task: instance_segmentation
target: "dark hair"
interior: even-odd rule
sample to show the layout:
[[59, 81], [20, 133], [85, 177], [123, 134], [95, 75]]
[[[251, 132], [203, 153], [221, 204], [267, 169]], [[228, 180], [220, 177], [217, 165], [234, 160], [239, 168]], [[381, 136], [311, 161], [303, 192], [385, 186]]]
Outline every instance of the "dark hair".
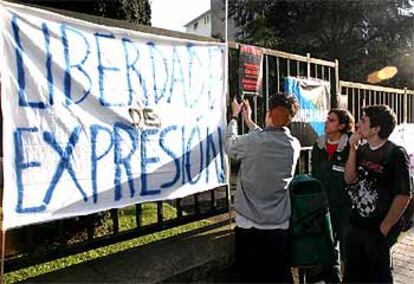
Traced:
[[370, 120], [370, 126], [371, 128], [379, 126], [381, 128], [378, 135], [381, 139], [385, 139], [389, 137], [394, 129], [396, 125], [396, 115], [390, 107], [386, 105], [374, 105], [368, 106], [362, 109], [365, 114]]
[[285, 93], [280, 92], [270, 97], [270, 105], [269, 109], [270, 111], [277, 107], [282, 107], [287, 109], [292, 117], [294, 117], [299, 109], [299, 105], [297, 100], [294, 96], [285, 94]]
[[341, 128], [341, 133], [350, 133], [354, 132], [355, 125], [355, 121], [353, 116], [352, 115], [348, 110], [344, 109], [331, 109], [328, 113], [328, 115], [332, 113], [335, 113], [338, 118], [339, 122], [339, 124], [344, 124], [345, 126], [342, 130]]

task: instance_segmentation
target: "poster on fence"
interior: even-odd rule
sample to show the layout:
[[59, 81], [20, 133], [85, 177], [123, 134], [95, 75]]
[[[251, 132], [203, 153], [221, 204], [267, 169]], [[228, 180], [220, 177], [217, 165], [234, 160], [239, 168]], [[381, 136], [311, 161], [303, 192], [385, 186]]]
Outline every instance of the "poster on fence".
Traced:
[[300, 141], [302, 146], [312, 146], [314, 143], [317, 137], [324, 134], [324, 125], [328, 111], [330, 107], [330, 85], [328, 81], [312, 78], [306, 78], [286, 77], [285, 80], [284, 91], [293, 95], [298, 99], [299, 105], [299, 111], [293, 119], [291, 126], [292, 134], [296, 136]]
[[215, 42], [202, 42], [166, 37], [113, 27], [94, 24], [31, 7], [2, 2], [0, 6], [2, 53], [2, 96], [4, 151], [4, 189], [3, 208], [5, 229], [95, 212], [142, 202], [179, 198], [226, 184], [225, 156], [223, 150], [225, 119], [224, 44]]
[[263, 53], [262, 49], [254, 46], [246, 45], [240, 45], [239, 62], [240, 89], [243, 96], [246, 95], [261, 95], [262, 85], [262, 79], [263, 57]]

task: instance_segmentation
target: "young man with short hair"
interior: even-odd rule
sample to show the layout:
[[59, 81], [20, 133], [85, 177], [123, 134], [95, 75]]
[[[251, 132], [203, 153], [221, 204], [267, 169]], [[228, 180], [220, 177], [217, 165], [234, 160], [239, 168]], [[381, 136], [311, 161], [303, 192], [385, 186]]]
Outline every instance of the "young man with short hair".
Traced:
[[[232, 105], [232, 118], [228, 125], [225, 148], [230, 157], [241, 161], [237, 184], [237, 189], [235, 199], [236, 223], [235, 238], [236, 264], [237, 270], [243, 278], [239, 281], [262, 282], [292, 282], [288, 258], [288, 236], [289, 222], [291, 211], [288, 187], [294, 175], [297, 162], [300, 152], [300, 142], [291, 135], [287, 127], [298, 110], [298, 104], [294, 97], [280, 93], [271, 97], [269, 110], [266, 115], [265, 128], [261, 129], [252, 121], [251, 116], [252, 111], [247, 100], [239, 103], [234, 99]], [[249, 129], [249, 134], [239, 135], [237, 127], [239, 114], [242, 110], [245, 122]]]
[[[350, 137], [350, 152], [345, 168], [345, 178], [352, 201], [353, 207], [351, 218], [351, 227], [346, 238], [345, 251], [345, 261], [344, 282], [374, 282], [378, 283], [385, 282], [389, 283], [393, 281], [390, 266], [390, 248], [395, 242], [401, 230], [400, 218], [411, 197], [408, 156], [405, 150], [387, 139], [394, 129], [396, 124], [396, 115], [387, 105], [375, 105], [363, 108], [363, 116], [357, 124], [357, 132]], [[365, 139], [367, 143], [360, 145], [360, 139]]]

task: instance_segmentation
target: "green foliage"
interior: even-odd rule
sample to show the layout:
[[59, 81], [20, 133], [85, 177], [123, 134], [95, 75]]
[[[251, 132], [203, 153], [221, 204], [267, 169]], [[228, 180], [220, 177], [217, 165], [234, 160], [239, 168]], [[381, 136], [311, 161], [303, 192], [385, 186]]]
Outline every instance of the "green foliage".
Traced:
[[[176, 227], [130, 240], [103, 247], [93, 250], [77, 254], [41, 264], [22, 269], [14, 272], [6, 273], [4, 277], [4, 283], [13, 283], [54, 271], [69, 267], [73, 265], [99, 258], [147, 244], [200, 228], [211, 224], [211, 220], [202, 220], [192, 223]], [[135, 220], [135, 209], [133, 205], [120, 210], [120, 231], [131, 229], [136, 227]], [[143, 225], [155, 223], [157, 219], [157, 208], [155, 203], [144, 203], [142, 209], [142, 219]], [[176, 209], [165, 202], [163, 213], [165, 219], [176, 218]], [[111, 223], [107, 219], [96, 235], [105, 235], [110, 231]], [[77, 243], [76, 238], [81, 238], [81, 235], [73, 237], [68, 243]]]
[[301, 54], [311, 53], [311, 56], [330, 60], [339, 59], [341, 66], [341, 79], [346, 80], [364, 82], [369, 73], [388, 65], [394, 65], [399, 69], [399, 73], [394, 79], [389, 81], [388, 85], [402, 87], [407, 86], [413, 88], [414, 38], [414, 3], [410, 0], [396, 0], [362, 1], [351, 0], [341, 1], [327, 0], [323, 1], [319, 0], [264, 0], [260, 1], [248, 0], [230, 0], [229, 8], [230, 16], [235, 18], [236, 24], [241, 30], [242, 42], [259, 45], [289, 52]]
[[148, 0], [97, 0], [96, 7], [97, 14], [105, 17], [118, 19], [122, 20], [126, 20], [130, 22], [140, 24], [151, 25], [151, 9], [150, 4]]
[[60, 9], [83, 13], [115, 19], [128, 21], [132, 23], [147, 25], [151, 25], [151, 8], [149, 0], [86, 0], [82, 1], [60, 0], [21, 0], [24, 2]]

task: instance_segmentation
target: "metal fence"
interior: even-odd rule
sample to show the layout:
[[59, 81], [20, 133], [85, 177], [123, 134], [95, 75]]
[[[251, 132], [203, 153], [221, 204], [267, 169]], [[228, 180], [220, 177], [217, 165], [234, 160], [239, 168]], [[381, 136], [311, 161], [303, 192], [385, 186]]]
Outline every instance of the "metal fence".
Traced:
[[[116, 243], [136, 238], [145, 235], [197, 221], [228, 212], [228, 196], [226, 187], [221, 187], [209, 191], [170, 201], [139, 204], [122, 209], [114, 209], [91, 215], [56, 221], [44, 224], [33, 225], [8, 231], [6, 241], [14, 238], [13, 243], [18, 245], [13, 254], [7, 256], [5, 263], [5, 273], [33, 265]], [[150, 220], [143, 220], [143, 213], [149, 216]], [[134, 224], [131, 226], [131, 219]]]
[[347, 97], [348, 110], [352, 113], [357, 121], [361, 116], [361, 109], [365, 106], [375, 104], [385, 104], [391, 107], [397, 115], [397, 123], [414, 123], [414, 91], [405, 89], [390, 88], [379, 86], [343, 81], [339, 81], [341, 94]]
[[[225, 213], [229, 211], [228, 203], [229, 197], [227, 187], [222, 187], [176, 200], [134, 205], [124, 209], [115, 209], [87, 216], [57, 221], [45, 224], [29, 226], [7, 232], [8, 239], [14, 238], [19, 245], [18, 249], [6, 257], [5, 266], [5, 271], [8, 272], [74, 254], [105, 246], [192, 222]], [[399, 121], [414, 122], [413, 106], [414, 91], [402, 90], [378, 87], [368, 85], [339, 81], [339, 61], [329, 61], [313, 58], [308, 54], [304, 56], [263, 48], [264, 59], [262, 96], [249, 98], [253, 107], [253, 119], [259, 125], [264, 127], [264, 118], [269, 106], [270, 95], [283, 90], [284, 79], [288, 76], [323, 79], [330, 82], [332, 95], [331, 106], [337, 106], [336, 94], [347, 95], [348, 107], [355, 116], [359, 118], [362, 106], [374, 103], [387, 103], [397, 112]], [[238, 92], [239, 44], [232, 42], [229, 46], [229, 99]], [[300, 160], [297, 167], [297, 173], [310, 173], [311, 147], [302, 148]], [[122, 22], [87, 16], [69, 12], [70, 16], [115, 26], [134, 28]], [[143, 27], [138, 28], [133, 29], [171, 36], [201, 40], [214, 40]], [[149, 222], [143, 220], [144, 211], [152, 210], [153, 220]], [[122, 225], [126, 212], [133, 221], [133, 225]], [[245, 133], [244, 123], [240, 122], [241, 132]], [[77, 235], [75, 239], [67, 239], [73, 235]], [[232, 177], [237, 169], [233, 167], [232, 172]], [[47, 234], [47, 240], [43, 239]], [[169, 210], [169, 214], [164, 213]]]
[[[331, 96], [331, 105], [336, 106], [335, 96], [339, 91], [338, 87], [339, 77], [339, 65], [337, 60], [333, 61], [328, 61], [310, 57], [310, 53], [304, 56], [265, 48], [261, 48], [264, 56], [263, 63], [263, 72], [262, 76], [263, 80], [261, 96], [247, 97], [252, 107], [252, 114], [254, 122], [264, 128], [264, 124], [266, 112], [269, 108], [269, 99], [272, 94], [283, 91], [285, 77], [314, 78], [324, 80], [329, 82], [333, 96]], [[230, 50], [229, 53], [229, 100], [239, 93], [239, 55], [240, 43], [230, 42], [229, 45]], [[310, 173], [311, 169], [311, 153], [312, 147], [302, 147], [300, 158], [297, 165], [296, 173]], [[248, 132], [242, 119], [239, 124], [242, 133]]]
[[[262, 77], [263, 81], [261, 95], [250, 98], [253, 111], [253, 119], [259, 126], [264, 126], [264, 118], [269, 106], [269, 99], [272, 94], [283, 91], [284, 81], [286, 77], [315, 78], [324, 80], [330, 83], [332, 96], [331, 105], [337, 104], [334, 98], [339, 91], [337, 87], [339, 80], [339, 66], [338, 61], [328, 61], [310, 57], [309, 53], [305, 56], [264, 48], [261, 48], [264, 56], [264, 65]], [[229, 42], [229, 87], [230, 99], [239, 93], [239, 53], [240, 43]], [[244, 124], [241, 122], [242, 133], [245, 133]]]

